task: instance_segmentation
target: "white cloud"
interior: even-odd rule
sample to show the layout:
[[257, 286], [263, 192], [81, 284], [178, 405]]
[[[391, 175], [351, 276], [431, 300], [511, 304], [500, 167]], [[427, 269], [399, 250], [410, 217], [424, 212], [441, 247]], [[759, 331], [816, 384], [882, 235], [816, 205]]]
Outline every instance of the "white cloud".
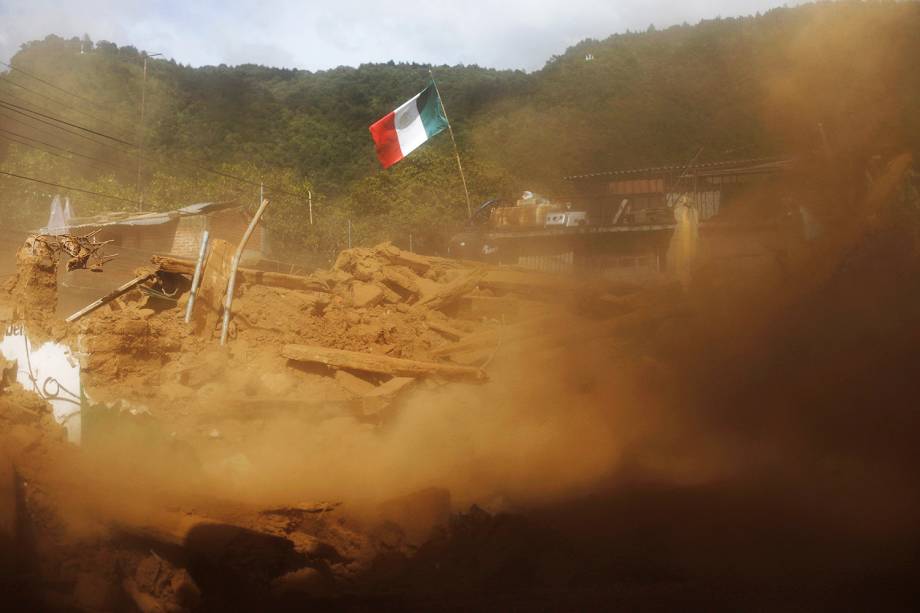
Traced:
[[338, 66], [391, 60], [441, 64], [471, 63], [500, 68], [538, 69], [552, 55], [585, 38], [600, 38], [629, 29], [644, 29], [651, 23], [661, 28], [686, 21], [692, 23], [704, 18], [748, 14], [769, 9], [777, 0], [716, 0], [711, 2], [662, 0], [468, 0], [459, 3], [440, 0], [405, 0], [392, 4], [362, 0], [266, 0], [260, 3], [240, 0], [202, 2], [118, 0], [0, 0], [0, 59], [7, 60], [23, 42], [42, 38], [51, 32], [69, 38], [87, 33], [95, 40], [103, 39], [165, 55], [191, 65], [256, 63], [315, 70]]

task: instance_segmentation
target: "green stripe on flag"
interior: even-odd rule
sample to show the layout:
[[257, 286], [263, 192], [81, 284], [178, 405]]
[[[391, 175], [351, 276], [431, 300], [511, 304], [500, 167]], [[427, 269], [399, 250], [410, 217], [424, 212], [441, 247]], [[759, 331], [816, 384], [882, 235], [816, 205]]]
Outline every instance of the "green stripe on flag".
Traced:
[[429, 139], [439, 133], [447, 127], [447, 119], [444, 113], [437, 90], [433, 81], [429, 85], [418, 97], [416, 103], [426, 133]]

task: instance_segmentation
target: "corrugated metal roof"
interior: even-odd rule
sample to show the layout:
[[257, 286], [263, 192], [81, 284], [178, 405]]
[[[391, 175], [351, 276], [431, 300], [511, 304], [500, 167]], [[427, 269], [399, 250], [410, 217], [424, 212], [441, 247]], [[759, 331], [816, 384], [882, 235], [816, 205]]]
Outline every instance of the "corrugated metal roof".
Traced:
[[732, 160], [685, 165], [674, 165], [628, 169], [623, 169], [567, 176], [563, 177], [564, 180], [579, 180], [615, 176], [625, 176], [639, 174], [652, 174], [659, 173], [664, 174], [683, 171], [709, 170], [713, 171], [743, 168], [751, 170], [762, 166], [764, 170], [785, 168], [792, 160], [781, 158], [752, 158], [743, 160]]
[[235, 208], [242, 206], [236, 201], [226, 201], [222, 202], [205, 202], [188, 205], [177, 210], [181, 215], [186, 215], [205, 214]]
[[225, 202], [206, 202], [189, 205], [172, 211], [144, 213], [118, 212], [107, 213], [91, 217], [76, 217], [71, 219], [65, 229], [92, 228], [103, 226], [146, 226], [161, 225], [185, 216], [209, 214], [219, 211], [243, 207], [237, 201], [227, 201]]

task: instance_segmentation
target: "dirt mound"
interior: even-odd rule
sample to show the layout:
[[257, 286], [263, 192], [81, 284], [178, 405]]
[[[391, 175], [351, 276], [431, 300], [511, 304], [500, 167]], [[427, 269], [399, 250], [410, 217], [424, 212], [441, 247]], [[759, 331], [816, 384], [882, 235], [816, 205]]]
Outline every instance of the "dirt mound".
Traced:
[[17, 251], [16, 273], [6, 283], [3, 290], [9, 297], [12, 308], [10, 320], [24, 320], [40, 326], [47, 325], [54, 316], [57, 303], [57, 256], [41, 243], [35, 243], [34, 246], [24, 246]]

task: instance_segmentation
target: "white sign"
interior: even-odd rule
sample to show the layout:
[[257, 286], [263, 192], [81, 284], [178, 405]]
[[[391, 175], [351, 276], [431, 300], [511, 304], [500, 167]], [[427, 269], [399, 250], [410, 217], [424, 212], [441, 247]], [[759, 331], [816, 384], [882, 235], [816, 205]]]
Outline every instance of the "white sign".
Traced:
[[70, 442], [79, 445], [81, 437], [81, 403], [80, 364], [67, 345], [51, 342], [45, 342], [36, 348], [30, 341], [22, 325], [10, 325], [6, 329], [0, 345], [0, 353], [4, 358], [17, 364], [16, 379], [24, 389], [35, 393], [49, 402], [52, 407], [54, 417], [57, 422], [64, 425]]

